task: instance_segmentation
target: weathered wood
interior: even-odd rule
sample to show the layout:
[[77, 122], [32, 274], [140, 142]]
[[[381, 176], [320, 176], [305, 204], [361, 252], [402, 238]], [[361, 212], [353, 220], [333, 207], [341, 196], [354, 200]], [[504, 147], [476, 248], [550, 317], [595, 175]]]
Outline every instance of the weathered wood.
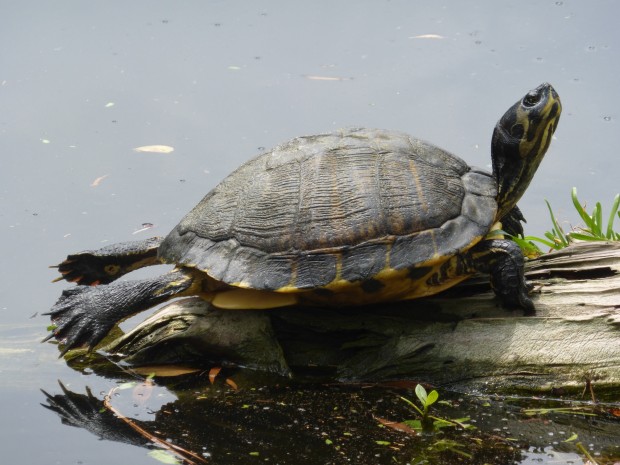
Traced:
[[331, 379], [378, 380], [405, 378], [431, 383], [499, 391], [522, 389], [529, 391], [568, 388], [582, 389], [589, 378], [598, 389], [620, 387], [620, 243], [578, 243], [562, 251], [548, 254], [527, 264], [527, 277], [534, 286], [533, 299], [537, 309], [535, 316], [500, 309], [485, 279], [473, 279], [439, 297], [379, 306], [349, 309], [293, 309], [252, 312], [220, 311], [197, 299], [189, 299], [172, 303], [134, 330], [107, 347], [110, 352], [123, 353], [130, 363], [158, 362], [187, 357], [249, 365], [281, 373], [298, 375], [312, 373]]

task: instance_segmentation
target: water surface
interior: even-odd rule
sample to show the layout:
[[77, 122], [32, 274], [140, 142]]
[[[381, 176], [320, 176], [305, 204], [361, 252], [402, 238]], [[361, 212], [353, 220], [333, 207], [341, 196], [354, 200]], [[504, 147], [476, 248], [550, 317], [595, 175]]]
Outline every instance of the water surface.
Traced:
[[[123, 240], [166, 234], [203, 195], [235, 167], [257, 153], [291, 137], [349, 126], [379, 127], [406, 131], [455, 152], [473, 165], [488, 167], [491, 130], [503, 112], [529, 89], [547, 80], [553, 84], [563, 98], [564, 114], [549, 153], [520, 205], [528, 220], [527, 233], [541, 235], [549, 226], [544, 199], [550, 200], [562, 222], [577, 223], [568, 194], [574, 185], [589, 206], [599, 199], [607, 207], [618, 190], [618, 145], [619, 5], [613, 1], [432, 1], [293, 2], [261, 0], [256, 2], [194, 1], [175, 3], [162, 1], [98, 2], [63, 0], [55, 2], [2, 2], [0, 21], [0, 138], [2, 152], [0, 178], [0, 236], [4, 265], [0, 270], [0, 352], [3, 463], [154, 463], [141, 448], [102, 441], [81, 429], [64, 427], [56, 416], [38, 405], [45, 400], [38, 388], [58, 393], [57, 378], [80, 393], [88, 384], [96, 394], [108, 392], [113, 381], [72, 371], [59, 361], [53, 344], [39, 344], [49, 320], [39, 315], [53, 304], [65, 285], [49, 283], [56, 275], [48, 266], [57, 263], [68, 253]], [[137, 153], [133, 148], [156, 144], [175, 147], [171, 154]]]

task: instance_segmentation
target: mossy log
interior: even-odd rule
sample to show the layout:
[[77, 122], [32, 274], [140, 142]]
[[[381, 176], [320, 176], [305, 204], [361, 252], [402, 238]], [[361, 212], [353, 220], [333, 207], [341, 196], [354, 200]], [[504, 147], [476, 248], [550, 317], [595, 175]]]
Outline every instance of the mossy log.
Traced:
[[265, 312], [245, 311], [220, 311], [195, 298], [178, 301], [166, 306], [134, 330], [106, 346], [109, 352], [121, 354], [127, 362], [138, 364], [203, 360], [211, 363], [236, 364], [299, 377], [311, 375], [330, 380], [372, 381], [394, 379], [407, 379], [439, 385], [498, 392], [520, 390], [538, 392], [553, 389], [582, 389], [589, 380], [599, 390], [620, 387], [620, 243], [593, 242], [576, 244], [564, 250], [548, 254], [527, 263], [527, 278], [534, 286], [532, 296], [537, 310], [534, 316], [526, 316], [500, 308], [485, 278], [474, 278], [437, 297], [393, 304], [349, 309], [284, 309]]

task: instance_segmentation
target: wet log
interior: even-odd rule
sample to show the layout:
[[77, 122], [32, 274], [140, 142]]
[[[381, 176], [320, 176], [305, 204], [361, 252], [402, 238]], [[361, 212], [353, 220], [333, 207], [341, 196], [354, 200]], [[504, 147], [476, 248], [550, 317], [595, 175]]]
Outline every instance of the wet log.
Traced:
[[123, 356], [125, 361], [136, 364], [200, 360], [223, 364], [230, 363], [298, 377], [311, 376], [329, 380], [372, 381], [394, 379], [407, 379], [439, 385], [496, 392], [523, 390], [531, 393], [559, 389], [581, 390], [590, 381], [599, 391], [620, 387], [620, 243], [593, 242], [576, 244], [564, 250], [548, 254], [527, 263], [526, 276], [534, 286], [533, 299], [537, 310], [535, 315], [527, 316], [500, 308], [485, 278], [474, 278], [437, 297], [393, 304], [349, 309], [281, 309], [264, 312], [218, 310], [195, 298], [175, 302], [165, 307], [134, 330], [111, 343], [106, 350]]

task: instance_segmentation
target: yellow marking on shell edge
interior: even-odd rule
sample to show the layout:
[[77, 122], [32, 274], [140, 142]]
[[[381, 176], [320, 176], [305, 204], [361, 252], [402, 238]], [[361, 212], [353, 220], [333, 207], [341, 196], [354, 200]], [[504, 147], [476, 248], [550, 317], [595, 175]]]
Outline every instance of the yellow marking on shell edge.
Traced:
[[[433, 295], [451, 287], [455, 284], [468, 278], [468, 274], [452, 277], [439, 284], [427, 284], [428, 279], [438, 272], [440, 266], [453, 258], [438, 254], [434, 232], [430, 232], [435, 253], [430, 259], [415, 266], [416, 269], [428, 268], [428, 272], [422, 277], [410, 278], [411, 269], [395, 269], [390, 267], [391, 243], [386, 251], [385, 267], [372, 277], [372, 280], [381, 282], [384, 286], [372, 293], [364, 289], [364, 281], [351, 282], [342, 278], [342, 257], [337, 255], [335, 279], [321, 288], [332, 292], [325, 294], [316, 293], [311, 289], [300, 289], [295, 286], [295, 278], [286, 285], [275, 290], [253, 290], [247, 282], [237, 282], [228, 284], [234, 289], [202, 293], [203, 297], [217, 307], [228, 309], [264, 309], [299, 305], [327, 305], [334, 306], [367, 304], [380, 302], [406, 300]], [[478, 237], [462, 249], [465, 251], [474, 246], [482, 238]], [[497, 222], [493, 226], [491, 233], [501, 228], [501, 223]]]
[[[426, 284], [426, 280], [422, 281], [408, 294], [403, 297], [402, 300], [406, 300], [430, 296], [437, 294], [471, 277], [468, 273], [445, 281], [439, 284], [431, 285]], [[427, 276], [428, 276], [437, 272], [439, 267], [435, 267]]]

